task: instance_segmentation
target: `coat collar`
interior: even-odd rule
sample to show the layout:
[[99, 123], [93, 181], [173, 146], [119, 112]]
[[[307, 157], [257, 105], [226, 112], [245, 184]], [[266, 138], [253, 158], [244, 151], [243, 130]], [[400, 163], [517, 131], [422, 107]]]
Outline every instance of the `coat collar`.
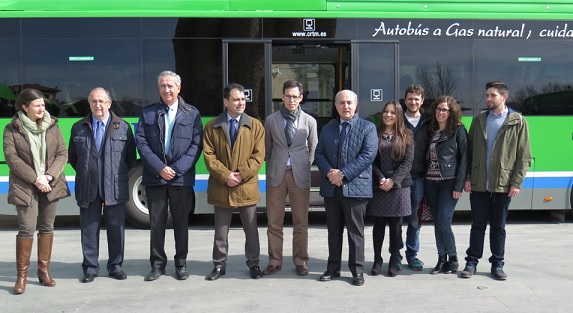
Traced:
[[[355, 114], [351, 119], [347, 121], [351, 127], [351, 128], [355, 127], [358, 123], [360, 118], [359, 119], [358, 114]], [[339, 118], [337, 122], [338, 122], [339, 126], [342, 122], [342, 119]]]
[[[121, 123], [122, 119], [110, 110], [109, 112], [110, 114], [109, 125], [117, 125]], [[88, 124], [91, 128], [92, 124], [92, 114], [91, 111], [88, 115], [81, 120], [79, 121], [85, 124]]]
[[[187, 104], [181, 96], [178, 96], [178, 111], [181, 111], [188, 115], [191, 110], [191, 105]], [[167, 106], [161, 98], [160, 97], [160, 102], [161, 106], [158, 106], [158, 110], [162, 110], [163, 109]]]
[[[213, 127], [228, 127], [227, 116], [227, 111], [225, 110], [224, 112], [217, 117], [213, 125]], [[247, 127], [252, 128], [252, 124], [251, 117], [245, 113], [243, 113], [240, 120], [239, 127], [243, 126], [243, 125]]]

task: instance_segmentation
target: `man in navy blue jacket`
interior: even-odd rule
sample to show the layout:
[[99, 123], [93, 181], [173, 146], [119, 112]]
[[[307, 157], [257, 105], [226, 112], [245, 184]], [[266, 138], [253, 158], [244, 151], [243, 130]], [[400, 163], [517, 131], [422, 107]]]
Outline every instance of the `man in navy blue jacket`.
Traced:
[[107, 264], [107, 270], [110, 276], [119, 280], [125, 280], [127, 276], [122, 268], [124, 257], [125, 202], [129, 201], [128, 182], [128, 173], [136, 161], [135, 143], [132, 130], [129, 124], [110, 111], [111, 103], [111, 98], [108, 92], [102, 88], [95, 88], [90, 93], [88, 97], [91, 112], [88, 116], [74, 124], [72, 128], [68, 152], [70, 165], [75, 169], [76, 173], [75, 197], [80, 210], [81, 239], [83, 258], [82, 266], [84, 274], [82, 283], [90, 283], [98, 276], [99, 268], [98, 260], [99, 252], [99, 235], [102, 210], [106, 225], [109, 257]]
[[189, 275], [186, 269], [186, 261], [188, 250], [188, 222], [191, 205], [194, 199], [195, 165], [202, 151], [202, 140], [203, 128], [200, 115], [198, 110], [178, 96], [181, 89], [181, 77], [172, 71], [164, 71], [158, 75], [158, 86], [161, 97], [161, 101], [144, 108], [141, 114], [136, 135], [138, 150], [144, 166], [143, 171], [142, 183], [146, 188], [146, 195], [150, 218], [150, 260], [152, 271], [145, 277], [145, 281], [154, 281], [164, 274], [167, 261], [164, 247], [166, 223], [169, 209], [172, 215], [176, 252], [175, 256], [176, 278], [184, 281]]
[[319, 137], [315, 158], [322, 177], [320, 193], [324, 198], [327, 221], [329, 254], [327, 269], [321, 277], [319, 281], [327, 281], [340, 276], [343, 235], [344, 227], [348, 228], [349, 256], [348, 265], [353, 277], [353, 285], [360, 286], [364, 284], [363, 270], [364, 254], [364, 218], [368, 201], [373, 196], [372, 173], [372, 164], [377, 152], [378, 144], [377, 132], [374, 124], [358, 117], [356, 111], [358, 104], [357, 95], [349, 90], [342, 90], [335, 96], [335, 106], [340, 118], [324, 126]]

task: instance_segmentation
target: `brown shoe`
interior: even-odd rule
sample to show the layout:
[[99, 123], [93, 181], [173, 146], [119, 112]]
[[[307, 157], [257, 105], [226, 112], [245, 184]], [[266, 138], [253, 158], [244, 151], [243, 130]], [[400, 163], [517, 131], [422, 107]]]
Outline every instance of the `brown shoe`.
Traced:
[[296, 265], [296, 270], [297, 274], [301, 276], [305, 276], [309, 274], [308, 268], [304, 265]]
[[15, 285], [13, 289], [15, 294], [20, 294], [24, 293], [26, 288], [30, 262], [30, 257], [32, 249], [33, 243], [33, 237], [16, 237], [16, 255], [17, 277]]
[[280, 270], [281, 270], [281, 266], [277, 265], [269, 264], [262, 273], [262, 274], [266, 276], [267, 275], [271, 275], [275, 273]]
[[53, 279], [49, 271], [53, 241], [53, 233], [46, 233], [40, 234], [39, 232], [38, 237], [38, 263], [37, 276], [41, 284], [45, 286], [52, 287], [56, 285], [56, 283]]

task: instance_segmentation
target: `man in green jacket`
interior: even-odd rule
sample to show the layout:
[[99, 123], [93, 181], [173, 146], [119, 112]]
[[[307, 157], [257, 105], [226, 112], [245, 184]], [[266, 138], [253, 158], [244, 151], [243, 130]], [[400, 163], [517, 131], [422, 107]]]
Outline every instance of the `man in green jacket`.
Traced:
[[469, 278], [475, 273], [478, 262], [483, 253], [485, 231], [488, 223], [490, 224], [490, 249], [492, 254], [488, 261], [492, 264], [490, 273], [494, 279], [504, 280], [508, 277], [503, 270], [506, 232], [505, 227], [509, 204], [512, 198], [519, 195], [521, 187], [532, 161], [527, 122], [521, 114], [507, 107], [508, 87], [504, 82], [493, 81], [486, 84], [486, 100], [488, 109], [480, 113], [473, 119], [469, 133], [470, 161], [471, 165], [464, 188], [465, 192], [470, 192], [470, 200], [472, 216], [472, 225], [470, 235], [470, 245], [466, 252], [466, 265], [461, 274], [461, 278]]

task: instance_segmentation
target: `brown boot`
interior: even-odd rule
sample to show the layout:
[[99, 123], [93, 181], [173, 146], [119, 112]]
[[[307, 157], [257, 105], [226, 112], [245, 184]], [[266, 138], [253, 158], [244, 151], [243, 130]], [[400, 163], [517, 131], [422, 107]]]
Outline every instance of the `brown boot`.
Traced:
[[13, 290], [15, 294], [21, 294], [25, 292], [30, 262], [30, 258], [33, 242], [33, 238], [16, 237], [16, 253], [17, 273], [17, 277], [15, 285]]
[[49, 272], [49, 268], [51, 256], [52, 247], [53, 239], [53, 233], [38, 234], [38, 268], [37, 275], [40, 283], [46, 286], [52, 287], [56, 285], [56, 282], [52, 278]]

